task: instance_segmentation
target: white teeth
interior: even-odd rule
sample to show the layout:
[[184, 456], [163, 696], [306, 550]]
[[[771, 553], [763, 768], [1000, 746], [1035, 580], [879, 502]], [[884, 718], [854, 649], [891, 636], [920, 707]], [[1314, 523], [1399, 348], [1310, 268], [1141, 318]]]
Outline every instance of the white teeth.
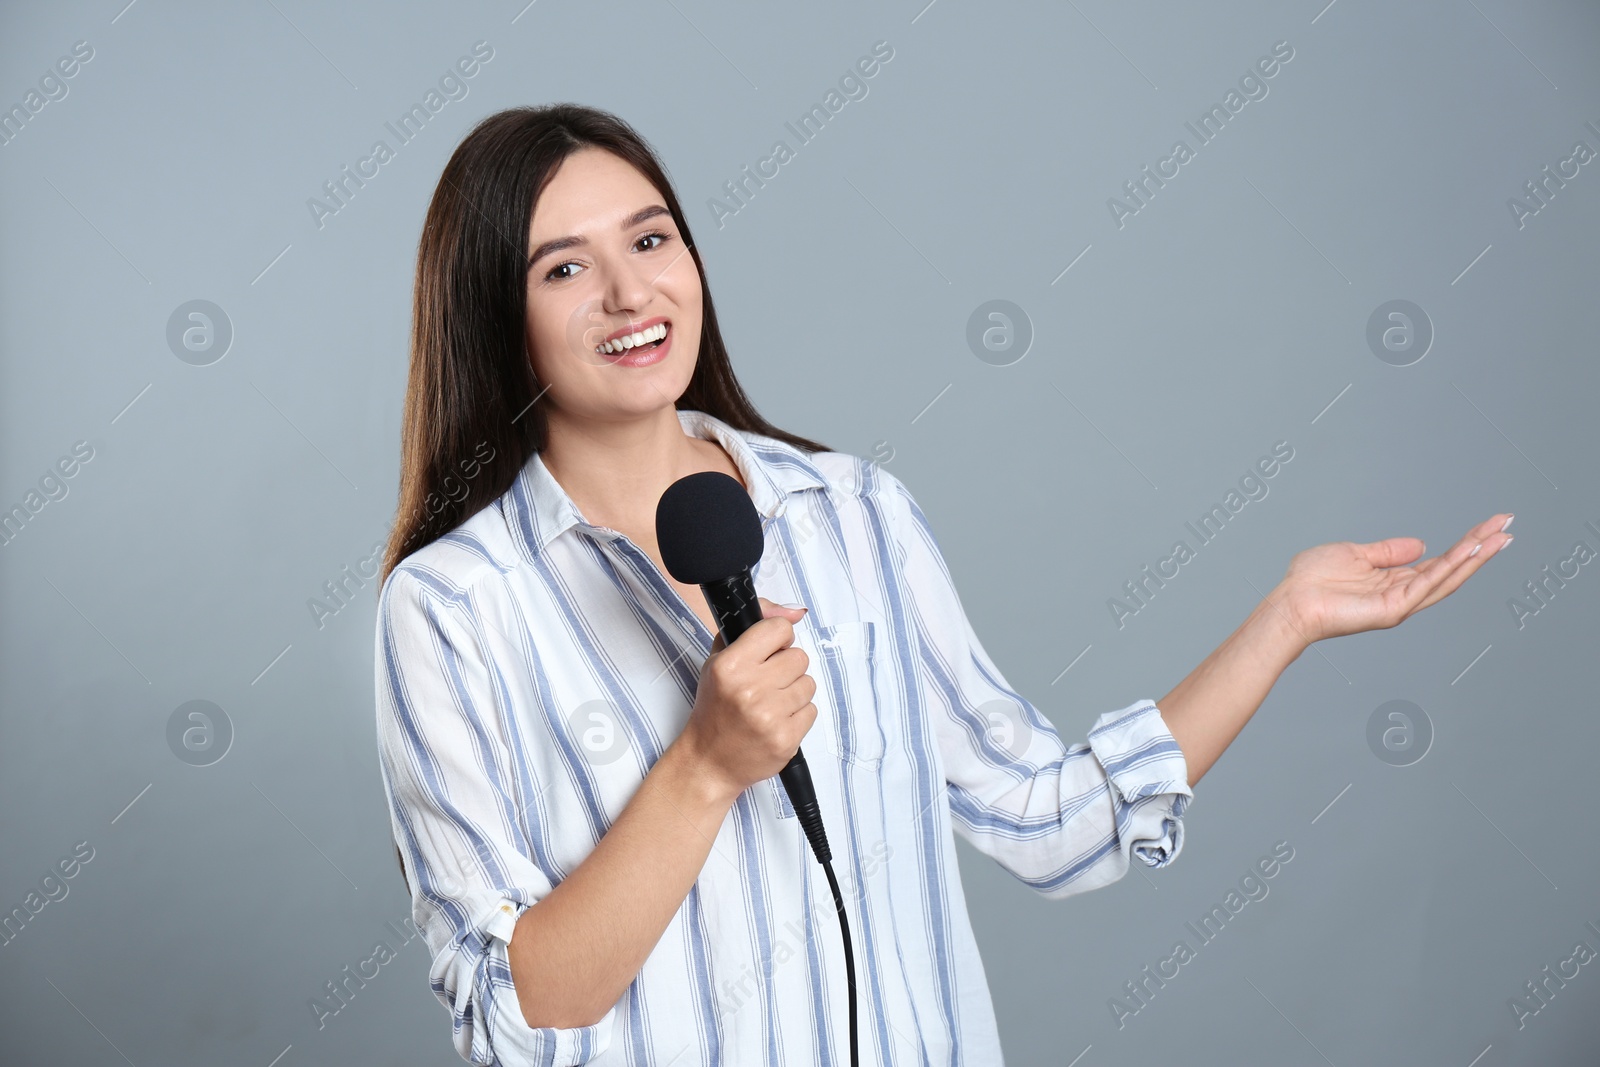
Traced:
[[667, 323], [661, 323], [654, 326], [597, 346], [596, 352], [602, 354], [614, 354], [664, 338], [667, 332]]

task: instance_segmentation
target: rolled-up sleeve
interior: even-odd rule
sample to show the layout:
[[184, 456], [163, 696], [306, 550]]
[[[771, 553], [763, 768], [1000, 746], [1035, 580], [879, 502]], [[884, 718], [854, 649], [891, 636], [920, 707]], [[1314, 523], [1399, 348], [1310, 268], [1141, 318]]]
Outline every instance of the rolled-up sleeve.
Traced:
[[1067, 748], [1050, 721], [1007, 683], [970, 625], [926, 516], [903, 484], [883, 473], [915, 633], [924, 693], [936, 726], [954, 829], [1026, 884], [1049, 898], [1063, 897], [1107, 885], [1126, 875], [1133, 857], [1152, 867], [1165, 866], [1182, 851], [1184, 813], [1192, 797], [1185, 760], [1154, 702], [1144, 698], [1100, 716], [1084, 741]]
[[479, 1065], [579, 1065], [607, 1049], [616, 1008], [590, 1027], [529, 1027], [521, 1009], [509, 965], [508, 948], [518, 917], [552, 890], [552, 880], [533, 858], [538, 854], [527, 814], [540, 789], [522, 769], [529, 761], [513, 759], [512, 730], [471, 600], [398, 568], [385, 583], [379, 602], [376, 653], [377, 734], [380, 763], [395, 841], [400, 849], [416, 922], [432, 952], [430, 979], [433, 992], [452, 1014], [452, 1043], [462, 1058]]

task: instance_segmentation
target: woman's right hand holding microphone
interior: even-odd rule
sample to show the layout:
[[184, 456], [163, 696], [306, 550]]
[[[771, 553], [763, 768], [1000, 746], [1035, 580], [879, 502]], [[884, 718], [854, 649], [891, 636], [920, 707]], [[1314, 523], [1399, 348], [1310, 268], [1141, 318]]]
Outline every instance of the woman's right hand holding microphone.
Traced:
[[719, 634], [701, 672], [695, 703], [679, 741], [723, 790], [729, 804], [750, 785], [778, 774], [794, 755], [817, 717], [815, 681], [808, 676], [809, 656], [794, 644], [794, 626], [808, 609], [786, 607], [759, 597], [763, 618], [726, 648]]

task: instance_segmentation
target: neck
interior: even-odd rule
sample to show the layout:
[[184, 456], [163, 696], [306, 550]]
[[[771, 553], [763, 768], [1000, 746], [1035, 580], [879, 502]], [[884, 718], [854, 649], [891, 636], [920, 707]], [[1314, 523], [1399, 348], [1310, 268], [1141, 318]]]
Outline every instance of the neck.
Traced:
[[656, 506], [665, 490], [678, 479], [703, 470], [734, 468], [718, 444], [686, 435], [674, 408], [668, 407], [641, 419], [619, 422], [566, 419], [554, 411], [549, 413], [547, 444], [541, 455], [545, 466], [571, 498], [586, 522], [619, 530], [653, 530]]

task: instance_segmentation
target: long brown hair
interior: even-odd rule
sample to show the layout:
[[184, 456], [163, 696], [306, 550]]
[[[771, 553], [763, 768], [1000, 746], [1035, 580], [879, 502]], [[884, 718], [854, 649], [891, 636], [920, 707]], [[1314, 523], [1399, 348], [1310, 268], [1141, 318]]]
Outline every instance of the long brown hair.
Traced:
[[661, 194], [700, 274], [703, 296], [701, 337], [695, 372], [675, 408], [704, 411], [734, 428], [779, 439], [809, 452], [830, 451], [825, 445], [778, 429], [760, 415], [736, 379], [720, 330], [701, 258], [676, 195], [652, 147], [622, 119], [602, 110], [571, 103], [506, 109], [481, 120], [454, 151], [443, 172], [424, 219], [417, 260], [408, 385], [404, 403], [398, 513], [386, 547], [379, 587], [405, 557], [444, 535], [507, 491], [532, 454], [547, 444], [547, 423], [526, 343], [526, 282], [529, 228], [535, 204], [565, 158], [582, 147], [599, 147], [633, 165]]

